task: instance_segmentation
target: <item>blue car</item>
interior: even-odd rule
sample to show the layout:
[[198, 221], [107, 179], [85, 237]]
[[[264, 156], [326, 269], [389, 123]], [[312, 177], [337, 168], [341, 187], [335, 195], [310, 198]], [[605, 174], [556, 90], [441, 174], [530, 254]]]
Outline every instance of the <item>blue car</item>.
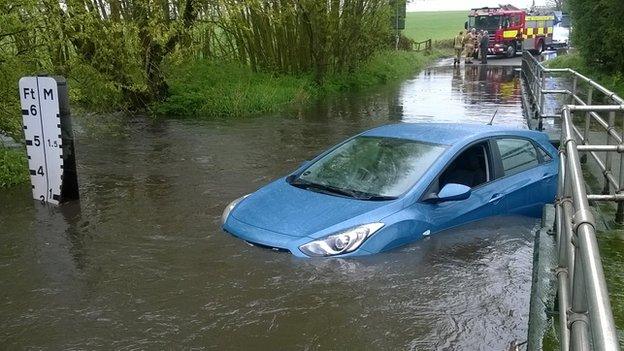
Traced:
[[452, 227], [496, 215], [521, 215], [539, 217], [544, 204], [553, 202], [556, 193], [558, 166], [557, 152], [544, 133], [527, 130], [517, 130], [488, 125], [427, 123], [387, 125], [364, 132], [343, 142], [305, 163], [294, 172], [232, 202], [224, 210], [222, 221], [225, 231], [253, 245], [291, 253], [298, 257], [357, 256], [378, 253], [407, 244]]

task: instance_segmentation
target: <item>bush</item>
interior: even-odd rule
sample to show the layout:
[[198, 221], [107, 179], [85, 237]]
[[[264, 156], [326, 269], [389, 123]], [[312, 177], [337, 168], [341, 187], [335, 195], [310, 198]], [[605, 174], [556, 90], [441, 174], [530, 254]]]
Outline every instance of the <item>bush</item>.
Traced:
[[572, 39], [573, 45], [578, 48], [585, 62], [592, 64], [600, 64], [605, 72], [611, 73], [624, 71], [624, 21], [621, 17], [624, 13], [624, 1], [618, 0], [597, 0], [593, 1], [581, 0], [570, 0], [568, 4], [573, 24]]
[[5, 147], [0, 147], [0, 188], [7, 187], [23, 183], [28, 181], [28, 169], [26, 156], [22, 150], [3, 148]]
[[[408, 51], [410, 51], [414, 49], [414, 45], [415, 41], [410, 38], [409, 38], [402, 34], [400, 34], [399, 39], [398, 45], [398, 49]], [[389, 49], [393, 49], [396, 44], [396, 36], [393, 36], [391, 40], [392, 44], [391, 48]]]
[[19, 97], [18, 86], [19, 79], [28, 72], [28, 68], [26, 64], [12, 57], [7, 56], [0, 54], [0, 132], [3, 132], [17, 140], [23, 139], [22, 126], [22, 121]]
[[433, 47], [439, 49], [447, 49], [445, 50], [451, 49], [451, 51], [454, 47], [454, 39], [442, 39], [440, 40], [435, 40], [433, 43]]
[[76, 59], [68, 78], [68, 82], [70, 101], [74, 106], [79, 106], [89, 110], [101, 112], [110, 112], [127, 108], [127, 103], [125, 100], [120, 87], [109, 78], [95, 70], [93, 67]]
[[304, 76], [296, 76], [276, 75], [260, 72], [254, 72], [249, 68], [236, 63], [219, 63], [206, 60], [196, 60], [175, 65], [166, 75], [170, 88], [170, 95], [164, 102], [154, 103], [151, 107], [152, 111], [161, 116], [235, 117], [276, 111], [291, 103], [306, 101], [309, 97], [307, 85], [310, 85], [311, 78]]

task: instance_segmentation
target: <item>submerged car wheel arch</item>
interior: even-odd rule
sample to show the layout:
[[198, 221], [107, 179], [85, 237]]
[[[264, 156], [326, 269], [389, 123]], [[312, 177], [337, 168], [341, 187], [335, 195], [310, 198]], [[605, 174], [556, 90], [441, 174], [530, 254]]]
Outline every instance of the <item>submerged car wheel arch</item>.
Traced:
[[[359, 249], [369, 252], [378, 252], [387, 251], [410, 243], [422, 238], [423, 234], [429, 230], [430, 234], [430, 218], [415, 219], [414, 212], [418, 213], [424, 217], [424, 211], [418, 211], [418, 207], [411, 210], [406, 208], [387, 216], [382, 221], [386, 225], [365, 241]], [[416, 207], [422, 206], [419, 204], [415, 204]]]

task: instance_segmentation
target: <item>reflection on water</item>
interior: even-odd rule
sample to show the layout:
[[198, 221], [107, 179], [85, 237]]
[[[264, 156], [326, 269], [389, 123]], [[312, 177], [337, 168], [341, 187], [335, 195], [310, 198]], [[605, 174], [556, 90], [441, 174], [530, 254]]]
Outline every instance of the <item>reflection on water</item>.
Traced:
[[497, 111], [493, 124], [501, 124], [522, 128], [526, 127], [526, 123], [522, 116], [520, 84], [513, 67], [507, 66], [494, 66], [468, 65], [464, 70], [464, 67], [429, 70], [414, 79], [410, 80], [403, 85], [400, 92], [400, 101], [403, 107], [404, 121], [409, 122], [434, 121], [441, 122], [451, 122], [488, 123], [492, 116]]
[[475, 66], [459, 71], [446, 67], [433, 68], [401, 84], [366, 93], [340, 96], [291, 113], [240, 120], [192, 121], [153, 121], [137, 116], [110, 126], [91, 116], [76, 119], [81, 202], [50, 209], [31, 201], [28, 185], [0, 192], [0, 279], [2, 283], [0, 309], [3, 344], [8, 348], [34, 347], [96, 349], [174, 348], [237, 349], [412, 349], [501, 350], [513, 340], [525, 340], [531, 271], [533, 219], [497, 218], [444, 233], [398, 250], [358, 260], [305, 260], [249, 246], [222, 233], [218, 227], [222, 209], [230, 200], [259, 188], [346, 137], [378, 125], [403, 121], [467, 121], [485, 124], [497, 108], [496, 123], [523, 126], [517, 81], [512, 68]]

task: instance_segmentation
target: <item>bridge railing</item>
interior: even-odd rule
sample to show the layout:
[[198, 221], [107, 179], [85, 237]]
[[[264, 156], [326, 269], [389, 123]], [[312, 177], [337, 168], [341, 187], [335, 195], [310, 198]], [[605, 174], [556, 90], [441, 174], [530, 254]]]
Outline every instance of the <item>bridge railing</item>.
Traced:
[[[617, 127], [615, 118], [618, 111], [624, 111], [624, 100], [597, 83], [571, 69], [547, 69], [528, 52], [524, 52], [522, 64], [523, 83], [529, 97], [529, 114], [538, 120], [537, 129], [543, 129], [543, 119], [552, 118], [560, 120], [561, 126], [558, 191], [555, 206], [555, 230], [558, 258], [558, 267], [555, 272], [557, 279], [560, 342], [561, 350], [620, 350], [596, 237], [595, 221], [589, 206], [589, 201], [614, 201], [618, 203], [617, 220], [622, 220], [622, 203], [624, 197], [622, 177], [624, 173], [624, 134]], [[592, 156], [602, 171], [605, 178], [605, 187], [602, 194], [588, 194], [581, 166], [580, 151]], [[545, 113], [546, 95], [560, 95], [562, 100], [553, 114]], [[589, 140], [597, 136], [590, 128], [596, 124], [600, 126], [606, 143], [595, 144]], [[619, 174], [617, 178], [611, 170], [614, 153], [620, 155]], [[580, 116], [585, 129], [581, 130], [574, 123]], [[555, 84], [569, 86], [569, 88], [548, 89]], [[606, 121], [602, 116], [605, 112], [610, 116]], [[606, 153], [604, 160], [597, 153]]]

